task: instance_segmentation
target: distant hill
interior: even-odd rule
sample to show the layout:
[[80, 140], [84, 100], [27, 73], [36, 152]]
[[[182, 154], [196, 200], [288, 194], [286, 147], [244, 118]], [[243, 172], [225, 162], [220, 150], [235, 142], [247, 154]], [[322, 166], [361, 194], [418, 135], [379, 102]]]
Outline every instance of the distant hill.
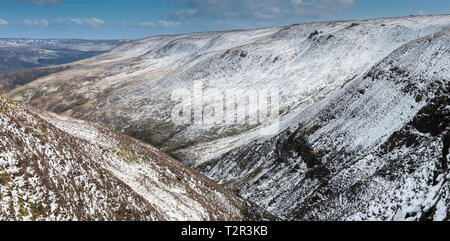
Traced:
[[32, 68], [45, 67], [69, 63], [101, 54], [111, 49], [121, 42], [121, 40], [89, 40], [67, 39], [49, 39], [45, 40], [37, 39], [28, 39], [7, 38], [3, 39], [0, 39], [0, 71]]

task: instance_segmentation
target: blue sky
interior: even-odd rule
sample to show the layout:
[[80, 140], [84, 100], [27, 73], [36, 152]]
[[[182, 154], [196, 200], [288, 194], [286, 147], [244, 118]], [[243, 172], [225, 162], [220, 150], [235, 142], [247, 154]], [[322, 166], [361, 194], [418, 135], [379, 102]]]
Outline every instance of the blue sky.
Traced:
[[334, 20], [357, 19], [428, 14], [450, 14], [450, 0], [445, 0], [0, 0], [0, 38], [13, 37], [42, 38], [73, 38], [96, 39], [135, 39], [155, 35], [221, 30], [254, 28], [287, 25], [304, 22]]

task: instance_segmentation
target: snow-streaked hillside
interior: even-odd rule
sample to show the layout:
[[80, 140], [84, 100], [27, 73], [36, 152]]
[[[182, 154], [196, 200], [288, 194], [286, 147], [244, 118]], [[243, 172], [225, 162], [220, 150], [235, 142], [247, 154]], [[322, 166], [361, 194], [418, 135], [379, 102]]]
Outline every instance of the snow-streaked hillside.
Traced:
[[0, 220], [242, 220], [244, 211], [244, 201], [200, 174], [192, 170], [149, 145], [114, 132], [99, 125], [39, 111], [23, 106], [18, 106], [0, 97]]
[[[283, 219], [292, 220], [448, 220], [450, 203], [449, 168], [449, 113], [450, 15], [440, 15], [352, 21], [313, 23], [274, 28], [240, 31], [201, 33], [171, 36], [160, 36], [123, 43], [109, 53], [69, 65], [67, 69], [55, 71], [9, 93], [10, 97], [44, 109], [87, 120], [100, 122], [116, 130], [156, 145], [207, 176], [233, 190], [246, 200]], [[178, 126], [171, 120], [171, 112], [176, 103], [171, 100], [172, 91], [179, 88], [192, 89], [195, 81], [202, 81], [204, 92], [216, 88], [222, 90], [242, 89], [247, 91], [271, 88], [280, 90], [282, 122], [278, 133], [271, 136], [260, 137], [257, 125], [190, 125]], [[129, 177], [115, 174], [139, 193], [144, 191]], [[55, 125], [63, 128], [67, 124]]]
[[307, 220], [448, 220], [450, 211], [449, 156], [450, 132], [450, 91], [450, 29], [410, 42], [396, 50], [364, 75], [349, 83], [341, 90], [297, 115], [291, 125], [279, 135], [267, 140], [259, 140], [230, 152], [199, 167], [201, 172], [235, 190], [242, 196], [284, 219]]
[[281, 93], [281, 110], [283, 122], [288, 123], [296, 114], [338, 90], [347, 83], [359, 77], [397, 48], [413, 40], [439, 31], [450, 24], [450, 15], [441, 15], [368, 20], [314, 23], [296, 25], [285, 27], [240, 31], [200, 33], [172, 36], [160, 36], [123, 43], [109, 53], [79, 62], [67, 70], [48, 75], [10, 93], [10, 97], [45, 109], [83, 119], [101, 122], [114, 129], [148, 142], [170, 153], [186, 163], [195, 166], [255, 140], [259, 135], [251, 131], [257, 127], [250, 125], [238, 125], [226, 126], [220, 125], [202, 126], [194, 125], [176, 126], [171, 119], [171, 112], [176, 103], [170, 100], [172, 92], [179, 88], [192, 89], [194, 80], [203, 82], [205, 91], [214, 88], [222, 90], [237, 88], [245, 90], [270, 88], [279, 89]]

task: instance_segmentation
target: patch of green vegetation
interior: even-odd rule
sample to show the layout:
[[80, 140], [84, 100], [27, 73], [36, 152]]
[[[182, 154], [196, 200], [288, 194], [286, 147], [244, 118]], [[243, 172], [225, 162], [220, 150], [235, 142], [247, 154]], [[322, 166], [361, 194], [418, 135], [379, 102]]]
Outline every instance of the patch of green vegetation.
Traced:
[[89, 100], [83, 96], [79, 95], [75, 95], [77, 96], [72, 96], [68, 98], [68, 101], [72, 102], [68, 104], [63, 103], [59, 104], [55, 107], [54, 107], [52, 111], [56, 113], [63, 113], [67, 111], [83, 105], [87, 103]]
[[0, 185], [4, 185], [8, 184], [11, 180], [11, 178], [9, 174], [5, 172], [6, 173], [0, 173]]
[[186, 194], [190, 199], [194, 199], [190, 190], [186, 187], [185, 190], [186, 190]]
[[164, 187], [162, 187], [159, 185], [158, 184], [158, 188], [162, 189], [166, 189], [166, 187], [172, 188], [175, 186], [171, 184], [173, 183], [171, 183], [160, 177], [158, 177], [158, 181], [164, 185]]
[[103, 190], [104, 190], [104, 188], [101, 184], [101, 183], [96, 180], [95, 179], [95, 183], [94, 183], [96, 186], [97, 190], [104, 194], [105, 194]]
[[30, 215], [28, 211], [28, 210], [21, 208], [20, 207], [19, 212], [20, 217], [24, 218], [22, 217], [28, 217]]
[[1, 103], [0, 108], [0, 114], [5, 115], [9, 112], [11, 112], [12, 109], [13, 111], [13, 106], [9, 105], [9, 103], [5, 101]]
[[45, 206], [41, 204], [29, 203], [30, 205], [30, 209], [32, 217], [32, 220], [36, 220], [37, 219], [41, 216], [47, 214], [49, 211], [49, 207], [45, 207]]
[[60, 177], [56, 176], [55, 177], [57, 185], [59, 188], [63, 189], [64, 185], [64, 182]]
[[129, 127], [125, 130], [125, 134], [127, 135], [146, 142], [158, 148], [165, 147], [171, 136], [176, 130], [176, 125], [171, 121], [163, 123], [159, 122], [156, 120], [148, 120], [142, 125], [138, 125]]
[[12, 104], [6, 100], [4, 100], [1, 102], [0, 109], [3, 113], [14, 112], [19, 112], [19, 109]]
[[34, 128], [24, 123], [22, 123], [24, 126], [26, 135], [27, 134], [34, 134], [35, 130], [34, 132]]
[[140, 162], [140, 158], [134, 154], [126, 150], [122, 149], [120, 150], [114, 152], [114, 153], [127, 163], [130, 164], [135, 164], [135, 163], [139, 164]]
[[[47, 138], [39, 132], [39, 130], [45, 133], [47, 132], [47, 129], [42, 125], [36, 125], [38, 126], [32, 125], [28, 125], [27, 123], [21, 122], [20, 123], [23, 127], [24, 125], [25, 132], [26, 134], [30, 134], [34, 137], [39, 138], [42, 143], [46, 143], [47, 142]], [[37, 118], [36, 121], [39, 121]]]
[[70, 105], [69, 105], [62, 103], [58, 105], [52, 109], [52, 111], [58, 114], [62, 113], [68, 110], [70, 110]]
[[39, 91], [36, 91], [33, 95], [30, 100], [34, 100], [40, 98], [46, 94], [46, 92], [41, 90], [37, 90]]

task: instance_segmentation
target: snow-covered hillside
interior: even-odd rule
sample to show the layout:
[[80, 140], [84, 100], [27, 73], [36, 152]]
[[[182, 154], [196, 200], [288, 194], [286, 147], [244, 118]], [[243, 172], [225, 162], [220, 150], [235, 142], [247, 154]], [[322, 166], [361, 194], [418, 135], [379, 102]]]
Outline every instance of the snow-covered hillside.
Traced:
[[346, 83], [361, 76], [376, 63], [407, 42], [439, 31], [450, 23], [450, 16], [443, 15], [354, 21], [330, 22], [303, 24], [286, 27], [241, 31], [200, 33], [172, 36], [160, 36], [123, 43], [109, 53], [79, 62], [67, 70], [48, 75], [12, 92], [10, 96], [16, 100], [27, 102], [45, 109], [83, 119], [101, 122], [114, 129], [148, 142], [168, 152], [186, 163], [195, 166], [254, 140], [259, 135], [252, 132], [257, 126], [251, 125], [216, 125], [204, 126], [192, 125], [176, 126], [171, 119], [171, 112], [176, 103], [170, 100], [173, 90], [180, 88], [192, 89], [194, 80], [202, 81], [204, 91], [214, 88], [222, 90], [237, 88], [244, 90], [272, 88], [280, 90], [282, 120], [287, 123], [296, 114], [339, 89]]
[[450, 211], [450, 173], [448, 169], [450, 141], [450, 96], [450, 30], [445, 30], [436, 34], [421, 38], [399, 48], [361, 77], [351, 82], [338, 92], [300, 113], [290, 127], [277, 136], [267, 140], [259, 140], [230, 152], [199, 167], [201, 172], [235, 190], [243, 197], [254, 202], [274, 214], [285, 219], [310, 220], [448, 220]]
[[243, 219], [244, 202], [230, 192], [149, 145], [132, 139], [95, 124], [34, 110], [28, 107], [15, 105], [0, 97], [0, 220], [239, 220]]

